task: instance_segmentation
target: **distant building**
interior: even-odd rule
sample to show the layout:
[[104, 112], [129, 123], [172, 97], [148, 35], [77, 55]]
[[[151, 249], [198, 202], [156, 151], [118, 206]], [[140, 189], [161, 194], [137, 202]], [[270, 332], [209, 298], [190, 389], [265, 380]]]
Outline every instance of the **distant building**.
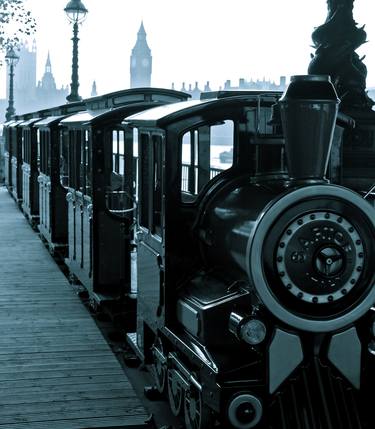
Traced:
[[[224, 90], [260, 90], [283, 91], [286, 89], [286, 77], [281, 75], [279, 84], [264, 79], [255, 81], [251, 79], [250, 81], [246, 81], [244, 78], [240, 78], [239, 81], [238, 86], [232, 86], [231, 81], [227, 80], [224, 84]], [[191, 94], [192, 99], [199, 99], [202, 91], [198, 86], [198, 82], [194, 82], [196, 83], [193, 89], [192, 84], [188, 83], [188, 89], [186, 88], [186, 84], [184, 81], [182, 84], [181, 91]], [[208, 80], [204, 86], [203, 92], [207, 92], [211, 91], [210, 83]], [[173, 82], [172, 86], [173, 90], [175, 86]], [[223, 89], [220, 85], [219, 90]]]
[[36, 90], [36, 99], [35, 103], [36, 109], [40, 109], [45, 108], [52, 107], [66, 102], [66, 97], [68, 94], [68, 88], [57, 89], [56, 84], [54, 77], [52, 73], [52, 69], [49, 51], [48, 54], [45, 67], [45, 71], [42, 78], [38, 83]]
[[144, 30], [143, 20], [138, 32], [136, 42], [131, 54], [130, 61], [130, 88], [141, 87], [151, 87], [152, 61], [151, 50], [147, 44], [145, 28]]
[[250, 81], [246, 81], [244, 78], [240, 78], [239, 81], [238, 86], [232, 86], [231, 81], [227, 80], [224, 85], [224, 90], [259, 90], [284, 91], [286, 88], [286, 76], [280, 76], [280, 80], [278, 84], [273, 81], [267, 80], [264, 77], [262, 81], [258, 79], [255, 82], [252, 78]]
[[[37, 77], [37, 48], [35, 39], [31, 46], [26, 42], [22, 44], [18, 53], [19, 61], [15, 68], [14, 83], [14, 98], [16, 114], [20, 114], [42, 109], [66, 103], [66, 97], [68, 94], [68, 87], [64, 87], [57, 89], [55, 80], [52, 71], [51, 61], [49, 52], [47, 58], [44, 73], [40, 81], [36, 85]], [[8, 104], [9, 92], [9, 71], [7, 68], [6, 85], [6, 100], [0, 100], [0, 120], [4, 122], [5, 110]]]
[[[20, 113], [32, 110], [36, 95], [36, 79], [37, 57], [37, 52], [36, 41], [34, 40], [31, 46], [26, 42], [21, 45], [20, 49], [17, 53], [19, 60], [14, 70], [14, 96], [16, 113]], [[7, 67], [6, 86], [6, 98], [8, 101], [9, 95], [9, 67]]]
[[92, 97], [98, 96], [97, 95], [97, 88], [96, 81], [94, 80], [92, 85], [91, 96]]

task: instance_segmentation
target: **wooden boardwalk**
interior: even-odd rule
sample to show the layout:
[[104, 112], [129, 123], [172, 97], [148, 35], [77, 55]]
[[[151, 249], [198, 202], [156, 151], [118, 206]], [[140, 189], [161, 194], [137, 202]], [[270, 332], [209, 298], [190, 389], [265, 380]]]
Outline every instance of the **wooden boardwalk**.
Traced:
[[0, 429], [33, 429], [144, 428], [147, 415], [122, 369], [90, 315], [80, 301], [36, 234], [31, 228], [4, 187], [0, 187]]

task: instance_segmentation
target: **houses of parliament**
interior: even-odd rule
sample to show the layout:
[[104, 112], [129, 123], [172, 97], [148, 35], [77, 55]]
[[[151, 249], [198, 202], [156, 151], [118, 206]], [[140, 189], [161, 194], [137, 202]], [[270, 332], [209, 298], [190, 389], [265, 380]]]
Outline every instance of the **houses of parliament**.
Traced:
[[[42, 78], [37, 83], [37, 47], [35, 39], [30, 46], [26, 41], [21, 47], [18, 54], [20, 59], [15, 69], [14, 86], [14, 94], [16, 113], [20, 114], [64, 104], [69, 91], [68, 85], [58, 88], [53, 73], [53, 68], [50, 53], [48, 53]], [[131, 52], [130, 61], [130, 88], [152, 86], [152, 54], [147, 42], [147, 35], [142, 21], [137, 34], [136, 42]], [[242, 89], [265, 90], [284, 90], [286, 85], [286, 78], [281, 75], [279, 84], [268, 80], [251, 80], [239, 79], [238, 85], [234, 85], [228, 79], [221, 88], [211, 88], [208, 80], [200, 88], [197, 81], [193, 84], [184, 82], [179, 85], [172, 83], [172, 88], [189, 93], [193, 99], [198, 99], [202, 91], [209, 91], [213, 89]], [[6, 98], [0, 101], [0, 119], [3, 123], [8, 98], [9, 84], [9, 71], [7, 71], [6, 91]], [[97, 90], [95, 80], [92, 84], [91, 96], [97, 96]]]

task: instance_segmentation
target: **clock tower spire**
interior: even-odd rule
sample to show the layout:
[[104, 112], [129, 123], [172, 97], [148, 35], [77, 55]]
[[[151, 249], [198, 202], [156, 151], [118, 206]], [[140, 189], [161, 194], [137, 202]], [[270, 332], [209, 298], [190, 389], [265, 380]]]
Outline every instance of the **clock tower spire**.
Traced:
[[132, 50], [130, 61], [130, 88], [139, 87], [147, 87], [151, 86], [152, 61], [151, 50], [147, 43], [146, 34], [142, 20], [137, 36], [137, 39], [134, 47]]

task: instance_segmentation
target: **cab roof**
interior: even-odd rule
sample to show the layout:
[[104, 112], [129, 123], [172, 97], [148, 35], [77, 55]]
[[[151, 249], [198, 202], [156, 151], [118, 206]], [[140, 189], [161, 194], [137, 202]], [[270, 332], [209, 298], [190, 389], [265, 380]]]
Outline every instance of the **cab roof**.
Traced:
[[99, 110], [85, 110], [77, 113], [73, 115], [67, 117], [61, 120], [60, 125], [77, 125], [90, 122], [91, 121], [96, 117], [101, 115], [107, 112], [111, 109], [101, 109]]
[[50, 116], [38, 121], [38, 122], [35, 123], [34, 126], [39, 127], [46, 127], [55, 123], [57, 123], [67, 115], [61, 115], [59, 116]]
[[33, 125], [41, 119], [39, 118], [34, 118], [24, 121], [20, 124], [18, 124], [22, 127], [27, 127]]
[[247, 93], [245, 94], [216, 98], [189, 101], [171, 104], [144, 111], [128, 117], [124, 119], [124, 124], [131, 124], [136, 126], [153, 127], [165, 127], [172, 123], [191, 117], [196, 116], [209, 117], [214, 112], [224, 108], [228, 113], [228, 120], [231, 112], [235, 109], [246, 107], [258, 107], [260, 100], [268, 105], [276, 103], [278, 97], [275, 95], [265, 95], [264, 92], [260, 93]]

